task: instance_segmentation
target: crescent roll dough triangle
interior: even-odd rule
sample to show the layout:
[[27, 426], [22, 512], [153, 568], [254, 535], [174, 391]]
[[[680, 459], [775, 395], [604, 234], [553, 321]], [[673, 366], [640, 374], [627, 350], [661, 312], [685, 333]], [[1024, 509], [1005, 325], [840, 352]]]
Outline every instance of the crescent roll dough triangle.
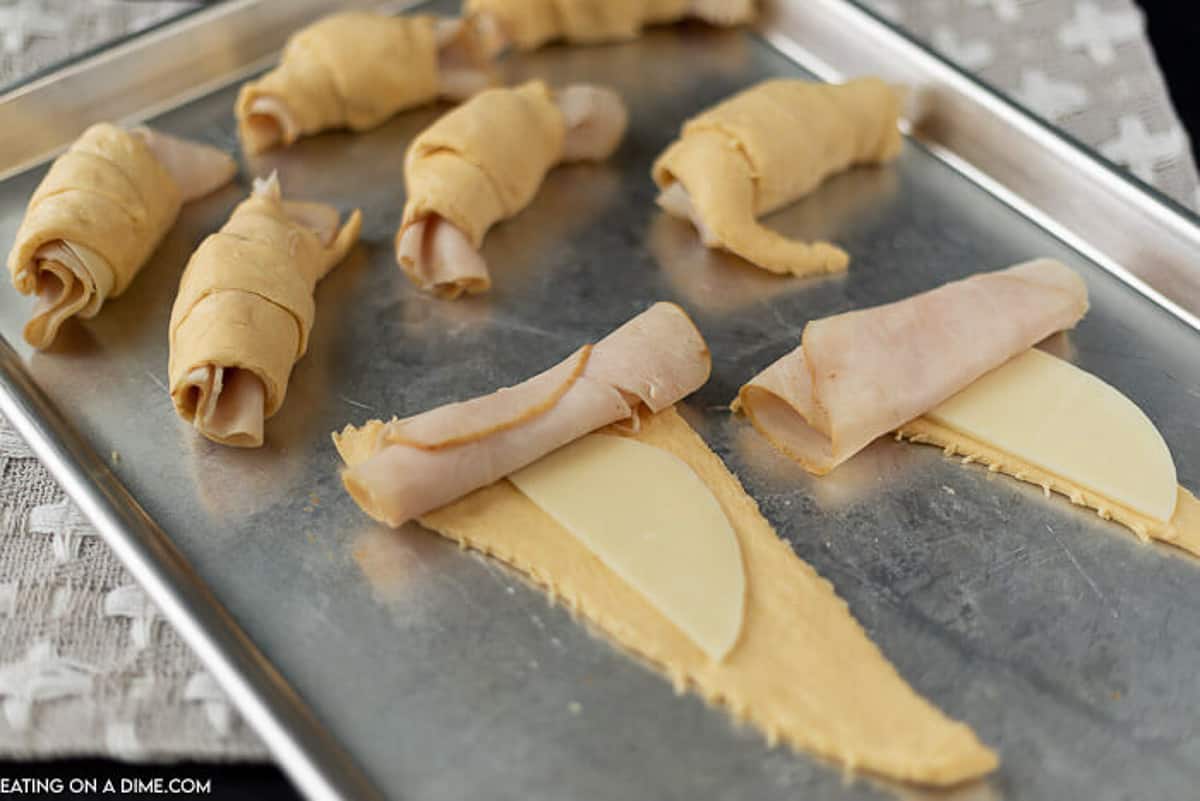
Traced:
[[997, 766], [996, 755], [964, 724], [953, 721], [915, 692], [871, 641], [828, 581], [795, 555], [779, 537], [734, 476], [672, 407], [644, 418], [637, 433], [615, 426], [604, 431], [662, 449], [684, 461], [712, 492], [736, 533], [745, 571], [744, 619], [738, 641], [722, 660], [711, 659], [663, 613], [507, 480], [498, 481], [419, 519], [422, 524], [448, 538], [512, 565], [629, 651], [669, 677], [679, 693], [690, 687], [712, 704], [723, 706], [738, 719], [750, 721], [772, 744], [779, 741], [855, 769], [897, 779], [933, 785], [950, 785], [986, 774]]
[[669, 213], [694, 221], [708, 246], [726, 249], [771, 272], [802, 275], [841, 271], [849, 264], [848, 254], [828, 242], [806, 243], [786, 238], [759, 223], [757, 218], [801, 198], [835, 173], [855, 165], [884, 163], [897, 157], [903, 140], [897, 127], [902, 101], [897, 90], [877, 78], [862, 78], [838, 86], [791, 79], [770, 80], [739, 93], [685, 123], [681, 136], [658, 158], [651, 173], [661, 192], [658, 203]]

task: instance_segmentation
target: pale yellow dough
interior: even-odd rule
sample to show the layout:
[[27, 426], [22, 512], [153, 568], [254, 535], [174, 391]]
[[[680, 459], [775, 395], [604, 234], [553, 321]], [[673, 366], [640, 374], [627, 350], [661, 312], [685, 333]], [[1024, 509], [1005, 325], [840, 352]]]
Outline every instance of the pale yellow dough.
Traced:
[[[20, 270], [42, 244], [56, 240], [82, 243], [102, 256], [114, 274], [110, 298], [124, 291], [177, 216], [182, 203], [181, 193], [171, 176], [140, 137], [106, 122], [89, 127], [52, 166], [30, 200], [7, 264], [16, 281], [33, 281], [32, 273]], [[33, 287], [20, 286], [21, 292], [33, 292]]]
[[744, 617], [745, 577], [736, 535], [715, 497], [686, 463], [672, 454], [629, 438], [593, 433], [559, 449], [531, 465], [510, 475], [507, 479], [648, 600], [711, 658], [719, 661], [736, 645]]
[[516, 214], [531, 202], [548, 171], [562, 159], [567, 125], [546, 84], [533, 80], [518, 87], [486, 90], [439, 119], [412, 142], [405, 159], [406, 205], [396, 239], [399, 266], [418, 285], [452, 298], [464, 291], [481, 292], [491, 287], [487, 274], [444, 287], [428, 285], [429, 280], [415, 264], [400, 255], [400, 244], [408, 228], [428, 218], [443, 218], [463, 234], [473, 249], [478, 251], [488, 230], [496, 223]]
[[[305, 354], [315, 315], [314, 293], [317, 282], [342, 259], [357, 240], [362, 218], [357, 209], [339, 229], [335, 210], [319, 204], [284, 202], [273, 175], [264, 191], [257, 185], [254, 194], [237, 206], [223, 228], [204, 240], [190, 259], [182, 277], [169, 324], [169, 385], [176, 411], [190, 422], [197, 416], [197, 397], [192, 377], [196, 371], [211, 368], [246, 371], [261, 380], [263, 396], [262, 417], [271, 417], [282, 405], [293, 365]], [[307, 214], [334, 218], [328, 242], [302, 222]], [[225, 442], [258, 447], [262, 443], [260, 431], [251, 442]], [[218, 441], [225, 441], [218, 435], [201, 427], [201, 432]]]
[[827, 242], [805, 243], [791, 240], [757, 222], [759, 217], [800, 199], [833, 174], [858, 164], [880, 164], [894, 159], [903, 145], [898, 125], [902, 102], [901, 92], [878, 78], [862, 78], [838, 86], [795, 79], [772, 79], [737, 94], [685, 123], [680, 137], [657, 160], [651, 173], [662, 194], [659, 202], [671, 213], [679, 214], [679, 204], [669, 202], [673, 185], [682, 184], [691, 215], [700, 223], [707, 245], [730, 251], [771, 272], [798, 276], [841, 271], [850, 263], [846, 252]]
[[288, 41], [278, 67], [241, 87], [235, 107], [240, 137], [249, 154], [263, 151], [277, 142], [276, 131], [260, 131], [255, 128], [276, 123], [256, 117], [252, 109], [259, 98], [272, 98], [286, 106], [295, 129], [281, 132], [281, 145], [291, 144], [295, 139], [329, 129], [344, 128], [360, 131], [375, 127], [401, 110], [434, 101], [439, 94], [436, 19], [429, 15], [392, 16], [363, 12], [343, 12], [326, 17], [294, 34]]
[[[53, 165], [32, 196], [7, 261], [14, 285], [22, 294], [36, 294], [47, 270], [63, 270], [62, 284], [81, 282], [77, 316], [92, 317], [106, 300], [124, 292], [174, 222], [184, 198], [172, 176], [141, 137], [105, 122], [89, 127]], [[67, 276], [65, 266], [39, 258], [39, 250], [60, 241], [92, 256], [83, 261], [96, 272]], [[49, 347], [57, 331], [57, 325], [37, 325], [37, 315], [24, 332], [26, 340], [38, 348]]]
[[[699, 11], [692, 0], [466, 0], [464, 13], [474, 16], [488, 14], [500, 25], [504, 39], [520, 50], [531, 50], [557, 40], [565, 40], [574, 44], [591, 44], [632, 39], [640, 35], [644, 26], [674, 22]], [[714, 24], [733, 25], [749, 21], [754, 15], [754, 4], [740, 0], [721, 0], [728, 11], [711, 15]]]
[[545, 83], [534, 80], [513, 89], [489, 89], [439, 119], [412, 142], [405, 159], [407, 198], [401, 230], [419, 219], [435, 214], [451, 221], [478, 250], [490, 225], [521, 210], [532, 201], [547, 171], [560, 160], [566, 130], [564, 119]]
[[8, 267], [17, 291], [38, 296], [31, 317], [22, 331], [26, 342], [40, 350], [51, 346], [64, 322], [74, 317], [86, 319], [96, 316], [107, 300], [124, 293], [176, 219], [183, 204], [199, 198], [226, 184], [237, 170], [235, 161], [220, 149], [141, 127], [128, 131], [108, 123], [93, 124], [55, 160], [33, 194], [8, 257]]
[[997, 758], [964, 724], [951, 720], [914, 691], [874, 645], [830, 585], [781, 541], [734, 476], [672, 408], [644, 418], [635, 439], [674, 454], [689, 465], [714, 494], [736, 532], [746, 575], [745, 619], [737, 645], [722, 662], [715, 662], [635, 590], [505, 479], [421, 518], [421, 522], [446, 537], [500, 559], [521, 570], [624, 647], [665, 672], [679, 692], [690, 686], [712, 703], [725, 706], [737, 718], [751, 721], [773, 743], [780, 740], [853, 769], [929, 785], [950, 785], [986, 774], [996, 766]]
[[1142, 539], [1155, 538], [1200, 555], [1200, 505], [1187, 490], [1177, 485], [1175, 465], [1162, 435], [1144, 413], [1121, 393], [1095, 376], [1036, 348], [1019, 355], [899, 430], [901, 438], [943, 446], [949, 455], [961, 454], [965, 461], [986, 464], [989, 468], [1068, 496], [1073, 503], [1097, 510], [1101, 517], [1123, 523]]

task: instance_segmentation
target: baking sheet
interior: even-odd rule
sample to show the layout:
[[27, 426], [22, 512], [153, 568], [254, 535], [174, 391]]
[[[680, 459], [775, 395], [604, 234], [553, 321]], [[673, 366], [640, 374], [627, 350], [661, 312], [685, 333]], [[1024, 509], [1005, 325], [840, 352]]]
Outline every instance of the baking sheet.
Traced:
[[[1015, 481], [946, 459], [935, 449], [881, 441], [825, 479], [812, 479], [724, 409], [742, 382], [795, 345], [806, 320], [897, 299], [967, 274], [1037, 256], [1060, 258], [1085, 275], [1094, 307], [1077, 330], [1049, 345], [1124, 391], [1156, 421], [1172, 448], [1183, 485], [1200, 487], [1200, 364], [1195, 331], [911, 142], [893, 168], [846, 173], [770, 221], [789, 235], [832, 237], [855, 258], [845, 277], [810, 281], [780, 280], [699, 246], [691, 229], [655, 211], [649, 165], [691, 113], [763, 77], [806, 73], [755, 35], [689, 26], [655, 31], [639, 42], [587, 49], [556, 48], [508, 59], [505, 76], [615, 85], [631, 106], [631, 131], [610, 164], [555, 169], [529, 210], [492, 231], [483, 247], [495, 282], [490, 296], [440, 302], [416, 292], [393, 265], [391, 243], [403, 203], [404, 147], [441, 109], [412, 111], [365, 135], [328, 134], [246, 162], [238, 183], [188, 208], [132, 288], [93, 321], [71, 324], [52, 353], [31, 353], [18, 334], [30, 303], [13, 292], [0, 292], [0, 330], [31, 378], [158, 526], [275, 670], [243, 659], [243, 673], [273, 680], [278, 703], [293, 705], [292, 740], [268, 738], [312, 796], [370, 792], [352, 781], [358, 769], [385, 797], [435, 799], [943, 798], [868, 778], [847, 781], [839, 769], [764, 741], [612, 648], [506, 569], [411, 526], [395, 534], [370, 523], [340, 489], [329, 431], [376, 416], [404, 415], [520, 380], [597, 338], [656, 300], [675, 300], [691, 312], [715, 354], [713, 379], [685, 404], [684, 414], [741, 479], [783, 537], [827, 578], [910, 683], [948, 713], [969, 723], [1003, 758], [998, 773], [949, 797], [1092, 799], [1188, 797], [1200, 781], [1195, 711], [1200, 705], [1200, 565], [1163, 547], [1142, 547], [1125, 530]], [[187, 256], [247, 192], [250, 178], [278, 168], [287, 194], [364, 209], [363, 242], [321, 285], [309, 355], [295, 368], [285, 408], [267, 424], [267, 446], [258, 451], [227, 450], [200, 439], [173, 414], [165, 387], [169, 306]], [[165, 113], [152, 124], [235, 150], [232, 86]], [[42, 167], [0, 183], [0, 241], [10, 242]], [[225, 625], [201, 593], [192, 599], [201, 626]], [[330, 757], [318, 735], [322, 729], [349, 752]], [[327, 781], [296, 766], [321, 765]], [[98, 463], [85, 479], [107, 480]], [[308, 709], [322, 728], [306, 731]]]

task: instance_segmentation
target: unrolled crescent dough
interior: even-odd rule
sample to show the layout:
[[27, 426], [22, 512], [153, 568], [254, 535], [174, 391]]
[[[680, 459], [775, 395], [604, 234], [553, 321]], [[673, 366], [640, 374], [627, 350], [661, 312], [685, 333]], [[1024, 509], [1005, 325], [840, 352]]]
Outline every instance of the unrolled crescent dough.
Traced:
[[712, 703], [726, 707], [735, 717], [753, 722], [772, 743], [780, 740], [848, 767], [888, 777], [932, 785], [950, 785], [986, 774], [997, 765], [996, 757], [965, 724], [951, 720], [911, 688], [869, 638], [830, 585], [782, 542], [736, 479], [673, 408], [643, 418], [637, 434], [613, 427], [605, 433], [629, 436], [672, 453], [688, 464], [712, 491], [736, 531], [744, 562], [746, 583], [745, 616], [740, 639], [723, 661], [715, 662], [636, 591], [505, 479], [420, 518], [421, 523], [450, 539], [497, 558], [521, 570], [624, 647], [666, 674], [680, 693], [690, 686]]

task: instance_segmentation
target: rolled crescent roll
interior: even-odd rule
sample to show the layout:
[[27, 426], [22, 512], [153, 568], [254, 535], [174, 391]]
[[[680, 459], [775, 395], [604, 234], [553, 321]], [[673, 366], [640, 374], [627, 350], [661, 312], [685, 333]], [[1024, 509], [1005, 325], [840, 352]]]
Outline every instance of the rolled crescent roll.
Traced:
[[402, 222], [396, 236], [396, 256], [401, 269], [421, 288], [447, 298], [486, 291], [492, 285], [487, 266], [479, 252], [485, 235], [493, 224], [516, 214], [532, 201], [547, 172], [559, 162], [604, 159], [617, 147], [627, 124], [627, 112], [618, 95], [608, 89], [582, 85], [570, 86], [554, 93], [541, 81], [532, 81], [518, 87], [486, 90], [437, 120], [411, 143], [405, 162], [407, 197]]
[[467, 0], [465, 11], [469, 18], [484, 19], [495, 26], [501, 41], [520, 50], [532, 50], [554, 41], [565, 40], [575, 45], [627, 40], [638, 37], [645, 26], [676, 22], [688, 17], [695, 17], [715, 25], [729, 26], [747, 23], [755, 17], [755, 0]]
[[774, 445], [814, 474], [825, 474], [873, 441], [918, 417], [989, 372], [1055, 332], [1073, 327], [1089, 309], [1086, 286], [1076, 273], [1058, 262], [1042, 259], [995, 272], [979, 274], [891, 304], [841, 314], [807, 323], [800, 346], [771, 365], [742, 387], [735, 404]]
[[200, 197], [227, 183], [236, 171], [236, 163], [223, 151], [142, 128], [130, 132], [105, 122], [90, 127], [52, 165], [32, 196], [7, 261], [14, 287], [23, 294], [37, 294], [37, 303], [22, 335], [34, 348], [49, 348], [62, 324], [71, 316], [94, 317], [107, 299], [125, 291], [174, 222], [183, 203]]
[[360, 235], [361, 215], [356, 209], [340, 228], [337, 210], [325, 204], [284, 201], [276, 176], [256, 181], [252, 195], [236, 207], [223, 229], [204, 240], [190, 260], [182, 278], [170, 319], [170, 392], [177, 412], [203, 435], [222, 444], [255, 448], [263, 442], [263, 421], [281, 408], [293, 365], [305, 354], [315, 314], [314, 290], [317, 282], [341, 261]]
[[902, 104], [901, 92], [877, 78], [862, 78], [838, 86], [791, 79], [770, 80], [741, 92], [685, 123], [681, 136], [657, 160], [651, 173], [660, 190], [659, 205], [670, 214], [694, 222], [706, 246], [725, 249], [768, 271], [799, 276], [842, 271], [850, 263], [847, 253], [828, 242], [805, 243], [789, 239], [757, 222], [759, 217], [800, 199], [835, 173], [858, 164], [881, 164], [896, 158], [903, 140], [897, 126]]
[[303, 136], [338, 127], [361, 131], [377, 126], [400, 111], [445, 97], [456, 100], [468, 97], [491, 83], [488, 54], [474, 22], [417, 15], [396, 17], [366, 12], [345, 12], [328, 16], [294, 34], [286, 45], [279, 66], [241, 88], [235, 107], [240, 137], [247, 152], [255, 154], [279, 145], [288, 146]]
[[412, 417], [386, 422], [373, 420], [360, 427], [348, 426], [332, 438], [346, 466], [341, 478], [349, 493], [368, 515], [394, 527], [496, 481], [589, 432], [617, 422], [634, 419], [643, 405], [653, 413], [666, 409], [700, 387], [708, 378], [712, 362], [704, 339], [685, 312], [674, 304], [659, 302], [593, 345], [586, 345], [555, 366], [515, 386], [464, 402], [449, 404]]

